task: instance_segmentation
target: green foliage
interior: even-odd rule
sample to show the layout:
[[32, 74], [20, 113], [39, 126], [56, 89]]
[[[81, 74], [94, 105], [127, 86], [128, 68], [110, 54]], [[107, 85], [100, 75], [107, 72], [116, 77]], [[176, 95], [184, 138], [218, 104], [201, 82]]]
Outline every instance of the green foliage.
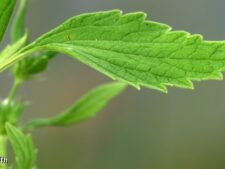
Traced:
[[[42, 72], [43, 71], [47, 68], [49, 60], [55, 56], [56, 54], [55, 52], [45, 51], [46, 52], [41, 52], [41, 54], [38, 54], [34, 56], [33, 55], [29, 57], [22, 60], [16, 64], [15, 65], [12, 70], [12, 71], [14, 75], [17, 79], [26, 80], [30, 79], [31, 78], [35, 75]], [[11, 35], [12, 42], [16, 43], [19, 39], [25, 35], [26, 35], [25, 20], [26, 9], [28, 5], [28, 0], [20, 0], [20, 2], [18, 10], [16, 15], [13, 21]], [[24, 46], [27, 44], [28, 40], [22, 45]], [[22, 47], [21, 45], [20, 49]]]
[[19, 8], [18, 9], [13, 22], [12, 27], [11, 36], [12, 42], [16, 42], [18, 40], [23, 36], [24, 36], [25, 32], [25, 19], [26, 9], [28, 4], [28, 0], [20, 0]]
[[30, 122], [26, 127], [26, 128], [30, 129], [40, 127], [49, 126], [47, 125], [61, 126], [75, 124], [82, 121], [90, 118], [95, 116], [99, 111], [105, 107], [110, 100], [119, 94], [124, 90], [126, 85], [123, 83], [108, 83], [110, 84], [103, 85], [96, 88], [91, 91], [76, 102], [69, 109], [55, 117], [48, 119], [37, 119]]
[[8, 123], [7, 123], [5, 127], [6, 127], [7, 135], [11, 143], [16, 157], [16, 161], [17, 169], [33, 169], [35, 165], [36, 156], [37, 152], [34, 147], [31, 136], [27, 136], [25, 135], [17, 128]]
[[11, 124], [16, 125], [17, 125], [18, 120], [19, 120], [24, 109], [24, 103], [20, 101], [11, 101], [7, 99], [7, 100], [2, 101], [0, 104], [0, 134], [5, 134], [5, 123], [8, 122]]
[[13, 69], [13, 74], [18, 78], [24, 80], [26, 80], [30, 78], [34, 75], [39, 73], [43, 71], [47, 68], [48, 64], [48, 57], [45, 55], [41, 56], [35, 57], [30, 57], [23, 60], [22, 60], [15, 65]]
[[17, 0], [1, 0], [0, 5], [0, 43], [3, 37], [9, 21], [13, 11], [16, 1]]
[[4, 61], [4, 60], [7, 61], [7, 59], [13, 55], [27, 43], [27, 34], [24, 35], [24, 36], [19, 39], [19, 40], [12, 44], [7, 46], [4, 50], [0, 52], [0, 57], [1, 61], [5, 62]]
[[[200, 35], [192, 35], [183, 31], [172, 31], [168, 25], [146, 20], [146, 14], [141, 12], [122, 14], [121, 10], [116, 10], [84, 14], [74, 17], [47, 33], [43, 35], [33, 42], [29, 44], [25, 23], [25, 14], [28, 0], [20, 0], [16, 16], [13, 21], [11, 34], [12, 44], [7, 46], [0, 54], [0, 72], [13, 65], [11, 70], [15, 80], [14, 84], [6, 99], [0, 103], [0, 156], [6, 154], [6, 142], [8, 138], [11, 143], [16, 157], [17, 169], [34, 169], [37, 151], [34, 147], [31, 137], [24, 134], [21, 130], [16, 127], [24, 109], [24, 102], [16, 99], [16, 94], [20, 86], [26, 81], [45, 70], [48, 66], [49, 60], [53, 58], [58, 53], [63, 53], [69, 55], [115, 80], [123, 81], [100, 86], [91, 91], [81, 98], [65, 111], [54, 117], [47, 119], [38, 119], [32, 120], [26, 126], [27, 130], [51, 125], [56, 126], [65, 126], [78, 123], [94, 116], [108, 104], [108, 102], [122, 92], [128, 83], [138, 88], [142, 86], [148, 87], [166, 92], [168, 86], [173, 86], [187, 88], [193, 88], [192, 80], [222, 79], [221, 72], [225, 70], [225, 42], [215, 41], [204, 41]], [[3, 37], [14, 8], [16, 0], [1, 0], [0, 5], [0, 42]]]
[[145, 21], [146, 15], [141, 12], [133, 13], [122, 15], [120, 10], [112, 10], [114, 11], [101, 12], [81, 15], [72, 18], [53, 30], [39, 38], [31, 44], [25, 47], [16, 54], [3, 61], [0, 59], [0, 70], [5, 68], [28, 55], [36, 51], [44, 50], [48, 50], [60, 52], [70, 55], [77, 59], [114, 79], [117, 79], [126, 82], [139, 88], [140, 85], [149, 87], [166, 92], [166, 85], [188, 88], [193, 88], [191, 80], [219, 79], [223, 78], [220, 72], [224, 70], [225, 60], [225, 42], [203, 41], [201, 35], [191, 35], [186, 32], [180, 31], [171, 31], [170, 27], [166, 25], [150, 21]]

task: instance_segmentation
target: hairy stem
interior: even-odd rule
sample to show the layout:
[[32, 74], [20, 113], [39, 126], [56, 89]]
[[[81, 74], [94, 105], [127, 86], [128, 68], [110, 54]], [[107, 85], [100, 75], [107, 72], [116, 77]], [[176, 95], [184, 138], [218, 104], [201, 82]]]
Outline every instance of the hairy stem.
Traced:
[[3, 135], [0, 135], [0, 157], [6, 157], [7, 153], [7, 137]]
[[14, 83], [11, 89], [9, 94], [8, 99], [9, 102], [13, 100], [15, 96], [23, 81], [19, 79], [15, 79]]

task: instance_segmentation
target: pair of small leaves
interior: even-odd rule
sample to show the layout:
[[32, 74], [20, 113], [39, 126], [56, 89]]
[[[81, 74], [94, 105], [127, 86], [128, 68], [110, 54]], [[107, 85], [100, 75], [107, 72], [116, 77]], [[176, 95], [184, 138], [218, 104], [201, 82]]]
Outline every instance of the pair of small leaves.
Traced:
[[127, 83], [140, 88], [141, 85], [166, 92], [168, 86], [174, 86], [186, 88], [193, 88], [192, 80], [222, 79], [221, 71], [225, 70], [225, 42], [203, 41], [201, 35], [191, 35], [186, 32], [180, 31], [171, 31], [170, 27], [166, 25], [150, 21], [146, 21], [146, 16], [143, 12], [131, 13], [122, 15], [121, 11], [117, 10], [101, 12], [80, 15], [70, 19], [58, 27], [42, 36], [29, 45], [20, 50], [16, 54], [5, 59], [0, 59], [0, 71], [6, 68], [34, 52], [45, 50], [55, 51], [67, 54], [75, 58], [110, 77]]
[[[28, 79], [33, 76], [43, 71], [47, 68], [49, 60], [56, 53], [52, 52], [46, 52], [44, 53], [39, 55], [26, 58], [20, 61], [16, 64], [15, 65], [12, 70], [13, 73], [17, 79], [24, 80]], [[3, 60], [6, 59], [15, 53], [24, 46], [27, 42], [27, 34], [24, 35], [24, 36], [11, 45], [7, 46], [0, 54], [0, 58]]]
[[[5, 125], [5, 127], [0, 128], [5, 128], [8, 137], [13, 147], [16, 158], [16, 169], [34, 169], [36, 157], [37, 152], [33, 145], [31, 137], [23, 134], [20, 130], [15, 128], [10, 124], [16, 124], [18, 120], [23, 108], [21, 103], [3, 103], [1, 106], [1, 121], [5, 119], [10, 122]], [[1, 59], [5, 60], [4, 59], [9, 57], [18, 51], [22, 47], [26, 45], [27, 40], [27, 36], [23, 30], [22, 23], [23, 25], [23, 16], [25, 11], [26, 0], [21, 0], [20, 12], [18, 12], [22, 15], [18, 16], [14, 25], [14, 34], [12, 35], [14, 43], [3, 50], [0, 54]], [[0, 5], [0, 42], [3, 37], [14, 8], [16, 0], [1, 0]], [[1, 124], [5, 124], [4, 120]]]
[[[35, 75], [43, 71], [47, 68], [49, 60], [50, 59], [56, 54], [55, 52], [51, 52], [47, 51], [48, 52], [40, 52], [42, 53], [37, 55], [35, 54], [31, 54], [33, 55], [29, 57], [24, 59], [16, 64], [13, 68], [13, 73], [16, 78], [22, 80], [26, 80], [31, 78]], [[0, 57], [4, 59], [10, 56], [16, 52], [12, 50], [15, 45], [16, 44], [20, 44], [19, 49], [20, 49], [28, 43], [28, 36], [26, 32], [25, 19], [26, 9], [28, 4], [28, 0], [20, 0], [19, 6], [12, 25], [11, 37], [13, 45], [9, 46], [7, 51], [3, 53]], [[8, 51], [12, 51], [13, 52], [8, 52]], [[20, 43], [22, 41], [24, 43]], [[25, 41], [22, 40], [24, 39]]]
[[5, 134], [5, 127], [4, 127], [6, 122], [9, 122], [10, 124], [17, 125], [18, 120], [19, 120], [24, 109], [24, 103], [20, 101], [11, 101], [7, 99], [8, 100], [3, 100], [0, 104], [0, 133]]
[[38, 119], [34, 120], [27, 124], [26, 128], [30, 129], [52, 125], [55, 126], [63, 126], [75, 124], [82, 121], [90, 118], [94, 116], [102, 109], [106, 106], [108, 102], [119, 94], [125, 89], [126, 85], [124, 83], [114, 82], [116, 83], [111, 83], [103, 85], [100, 86], [91, 91], [76, 102], [68, 109], [64, 112], [55, 117], [47, 119]]
[[10, 123], [6, 123], [6, 126], [5, 126], [8, 138], [11, 143], [12, 146], [16, 157], [16, 169], [34, 169], [36, 159], [37, 151], [34, 147], [31, 136], [27, 136], [20, 131], [20, 130], [16, 128], [12, 125]]
[[48, 64], [50, 59], [55, 56], [56, 53], [54, 52], [44, 52], [43, 54], [39, 54], [39, 55], [26, 58], [20, 61], [14, 66], [12, 71], [16, 78], [24, 80], [26, 80], [33, 77], [33, 76], [42, 72], [47, 69]]

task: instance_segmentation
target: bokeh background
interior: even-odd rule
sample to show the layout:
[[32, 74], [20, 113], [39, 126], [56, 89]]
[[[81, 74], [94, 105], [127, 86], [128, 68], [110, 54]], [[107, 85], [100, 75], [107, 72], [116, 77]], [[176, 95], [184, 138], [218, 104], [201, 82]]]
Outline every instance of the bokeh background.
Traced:
[[[169, 88], [169, 93], [165, 94], [144, 88], [140, 91], [130, 87], [121, 95], [115, 99], [95, 118], [71, 127], [59, 128], [50, 127], [36, 130], [33, 134], [35, 145], [39, 148], [38, 159], [38, 166], [42, 169], [165, 169], [225, 169], [225, 81], [206, 81], [200, 83], [195, 81], [195, 90], [189, 90], [173, 88]], [[138, 11], [143, 11], [147, 13], [149, 19], [169, 24], [176, 30], [185, 30], [190, 32], [203, 34], [206, 40], [223, 40], [225, 36], [225, 0], [120, 0], [30, 0], [28, 12], [27, 23], [32, 40], [63, 22], [67, 18], [81, 13], [112, 9], [121, 9], [125, 12]], [[35, 117], [47, 117], [52, 116], [64, 110], [83, 94], [90, 89], [98, 85], [112, 80], [69, 57], [60, 55], [51, 62], [47, 71], [32, 81], [27, 82], [19, 93], [22, 98], [30, 101], [23, 118], [23, 122]], [[0, 75], [0, 88], [1, 98], [5, 97], [12, 83], [12, 77], [6, 72]], [[9, 41], [7, 39], [1, 48]], [[9, 40], [9, 30], [7, 36]]]

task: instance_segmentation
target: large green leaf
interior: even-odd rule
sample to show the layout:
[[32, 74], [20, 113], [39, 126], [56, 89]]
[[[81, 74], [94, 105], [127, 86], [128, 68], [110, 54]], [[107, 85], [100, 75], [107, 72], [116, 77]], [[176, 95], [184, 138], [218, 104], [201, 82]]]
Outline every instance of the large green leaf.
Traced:
[[124, 90], [126, 85], [123, 83], [115, 82], [117, 83], [111, 83], [103, 85], [100, 86], [91, 91], [76, 102], [68, 109], [64, 112], [55, 117], [47, 119], [37, 119], [30, 122], [29, 124], [25, 127], [30, 129], [34, 128], [47, 126], [51, 125], [56, 126], [61, 126], [75, 124], [79, 122], [90, 118], [94, 116], [102, 109], [106, 106], [109, 101], [119, 94]]
[[8, 24], [10, 18], [12, 14], [16, 1], [17, 0], [0, 0], [0, 41], [1, 41], [3, 37]]
[[186, 32], [180, 31], [172, 31], [169, 26], [155, 22], [150, 21], [146, 21], [146, 14], [139, 12], [122, 15], [121, 11], [117, 10], [102, 12], [80, 15], [72, 18], [53, 30], [39, 38], [31, 44], [23, 49], [15, 55], [6, 59], [0, 60], [0, 70], [2, 70], [18, 60], [28, 55], [33, 52], [40, 50], [51, 50], [67, 54], [75, 58], [114, 79], [124, 81], [139, 88], [140, 85], [166, 91], [166, 85], [188, 88], [193, 88], [191, 80], [219, 79], [223, 78], [221, 73], [225, 68], [225, 43], [222, 41], [203, 41], [201, 35], [191, 35]]
[[6, 126], [7, 135], [11, 143], [16, 157], [16, 161], [17, 169], [33, 169], [35, 165], [36, 155], [37, 152], [32, 142], [32, 138], [29, 136], [24, 135], [20, 130], [11, 125], [12, 124], [7, 123]]

